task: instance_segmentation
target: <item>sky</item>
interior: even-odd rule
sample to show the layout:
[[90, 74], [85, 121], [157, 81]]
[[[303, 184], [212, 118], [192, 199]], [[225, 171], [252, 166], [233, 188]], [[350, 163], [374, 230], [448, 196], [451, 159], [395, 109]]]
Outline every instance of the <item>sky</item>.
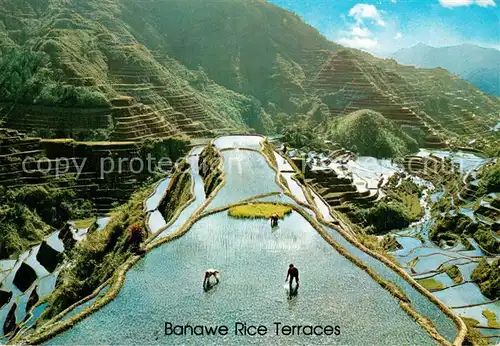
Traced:
[[363, 0], [267, 0], [272, 3], [295, 12], [329, 39], [345, 46], [361, 49], [380, 56], [389, 56], [398, 49], [405, 48], [421, 43], [437, 47], [456, 45], [464, 43], [471, 43], [486, 47], [500, 49], [500, 0]]

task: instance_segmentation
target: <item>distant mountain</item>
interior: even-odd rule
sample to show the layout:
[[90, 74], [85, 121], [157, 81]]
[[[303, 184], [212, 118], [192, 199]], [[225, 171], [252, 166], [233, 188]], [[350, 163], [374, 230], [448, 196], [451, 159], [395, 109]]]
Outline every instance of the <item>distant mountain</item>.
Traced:
[[437, 48], [420, 43], [412, 47], [400, 50], [393, 54], [393, 58], [400, 63], [414, 65], [418, 67], [429, 68], [442, 67], [468, 81], [489, 94], [500, 96], [500, 51], [490, 48], [486, 48], [471, 44], [464, 44], [455, 46], [443, 47]]

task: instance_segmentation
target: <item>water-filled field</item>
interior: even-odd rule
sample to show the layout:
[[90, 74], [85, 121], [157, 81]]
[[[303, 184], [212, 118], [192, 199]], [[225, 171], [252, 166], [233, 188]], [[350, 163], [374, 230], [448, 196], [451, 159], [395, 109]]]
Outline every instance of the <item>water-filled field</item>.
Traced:
[[[279, 225], [279, 229], [273, 231], [266, 220], [232, 220], [223, 212], [201, 220], [181, 239], [152, 251], [129, 272], [124, 286], [116, 299], [89, 318], [78, 324], [71, 330], [52, 340], [50, 344], [73, 344], [84, 343], [143, 344], [163, 343], [170, 344], [190, 344], [198, 342], [198, 336], [164, 336], [163, 322], [171, 322], [176, 324], [231, 325], [236, 321], [264, 325], [271, 329], [274, 322], [298, 325], [339, 325], [341, 334], [337, 336], [298, 337], [276, 336], [273, 331], [262, 337], [238, 336], [231, 332], [225, 338], [211, 337], [202, 339], [204, 344], [266, 343], [301, 344], [312, 342], [322, 344], [429, 344], [433, 341], [399, 306], [396, 300], [365, 273], [339, 254], [298, 214], [294, 213]], [[300, 270], [301, 286], [296, 296], [288, 297], [283, 283], [289, 262], [293, 262]], [[208, 292], [202, 289], [203, 269], [215, 266], [221, 273], [221, 283]]]
[[[267, 219], [231, 219], [225, 210], [198, 220], [185, 235], [151, 250], [128, 271], [122, 288], [115, 299], [70, 329], [50, 340], [49, 344], [188, 344], [199, 343], [200, 336], [165, 336], [165, 323], [214, 326], [227, 324], [229, 331], [227, 336], [203, 338], [205, 344], [251, 343], [302, 344], [434, 344], [434, 339], [399, 305], [399, 301], [363, 270], [336, 251], [304, 217], [295, 211], [281, 221], [278, 228], [272, 230]], [[206, 210], [223, 207], [265, 193], [275, 193], [259, 200], [287, 202], [301, 208], [278, 183], [277, 175], [259, 150], [261, 137], [248, 136], [248, 144], [243, 136], [230, 136], [215, 140], [216, 148], [233, 148], [237, 146], [255, 151], [233, 149], [221, 151], [226, 182], [209, 203]], [[414, 310], [431, 320], [440, 334], [451, 342], [457, 336], [457, 328], [452, 320], [433, 303], [385, 264], [365, 253], [349, 242], [334, 228], [322, 225], [329, 236], [354, 257], [366, 263], [381, 278], [393, 282], [409, 299]], [[197, 169], [200, 150], [193, 150], [188, 157], [194, 184], [195, 199], [180, 213], [178, 218], [157, 237], [155, 241], [180, 229], [205, 202], [202, 180]], [[340, 335], [322, 336], [296, 335], [292, 338], [286, 335], [276, 334], [274, 321], [287, 325], [330, 325], [340, 331]], [[289, 262], [294, 263], [300, 270], [300, 290], [291, 295], [284, 281]], [[235, 335], [234, 322], [266, 326], [269, 332], [263, 336]], [[313, 204], [303, 210], [314, 217], [314, 209], [328, 221], [333, 219], [325, 202], [310, 190]], [[205, 292], [202, 286], [204, 270], [216, 267], [221, 273], [221, 282]], [[154, 192], [144, 203], [154, 225], [158, 194], [164, 194], [165, 181], [161, 181]], [[295, 197], [303, 203], [308, 203], [304, 187], [289, 174], [283, 177]], [[93, 303], [87, 301], [70, 314], [76, 314]], [[277, 168], [287, 172], [291, 167], [282, 161]]]

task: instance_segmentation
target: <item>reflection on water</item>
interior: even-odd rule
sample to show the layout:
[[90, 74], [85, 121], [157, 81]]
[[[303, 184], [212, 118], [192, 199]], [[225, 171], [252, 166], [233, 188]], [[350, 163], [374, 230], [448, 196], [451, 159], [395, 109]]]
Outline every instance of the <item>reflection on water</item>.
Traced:
[[[475, 320], [479, 321], [479, 326], [488, 327], [488, 322], [487, 318], [482, 313], [487, 310], [494, 313], [498, 320], [500, 317], [500, 301], [491, 303], [472, 307], [454, 309], [454, 312], [461, 316], [465, 316], [470, 318], [474, 318]], [[500, 335], [500, 329], [497, 330], [498, 335]]]
[[147, 199], [145, 204], [146, 210], [146, 211], [151, 212], [157, 209], [170, 183], [171, 179], [172, 178], [168, 177], [160, 181], [160, 182], [157, 186], [152, 196], [151, 196]]
[[276, 182], [276, 173], [271, 169], [263, 156], [259, 153], [250, 151], [238, 150], [231, 150], [222, 153], [224, 160], [224, 171], [226, 175], [226, 183], [218, 193], [210, 204], [209, 208], [216, 208], [243, 200], [256, 195], [271, 192], [281, 192], [281, 188]]
[[[314, 342], [318, 344], [431, 344], [432, 340], [399, 306], [396, 300], [366, 274], [338, 253], [299, 215], [294, 213], [281, 222], [279, 230], [271, 232], [267, 220], [237, 220], [228, 218], [226, 213], [219, 213], [203, 219], [194, 225], [193, 229], [180, 239], [155, 249], [127, 274], [125, 284], [116, 299], [88, 318], [50, 342], [52, 344], [78, 344], [83, 340], [89, 344], [149, 344], [153, 343], [176, 344], [189, 344], [198, 342], [195, 336], [176, 337], [170, 336], [157, 339], [165, 321], [181, 324], [192, 323], [209, 325], [226, 324], [232, 326], [235, 321], [266, 325], [271, 328], [274, 321], [292, 324], [329, 324], [341, 326], [341, 337], [315, 337]], [[278, 337], [271, 333], [258, 339], [230, 334], [225, 337], [203, 337], [204, 344], [256, 343], [261, 344], [279, 343], [298, 344], [310, 343], [310, 336]], [[289, 300], [283, 286], [287, 268], [292, 261], [299, 269], [301, 285], [298, 295]], [[204, 270], [211, 267], [219, 269], [222, 282], [207, 294], [203, 290], [202, 283]]]
[[439, 150], [435, 150], [421, 149], [417, 155], [422, 157], [426, 157], [432, 154], [433, 155], [442, 158], [449, 158], [456, 164], [457, 164], [461, 173], [466, 173], [471, 171], [480, 167], [490, 160], [478, 156], [472, 153], [460, 151], [454, 152], [445, 151]]
[[263, 137], [257, 136], [242, 136], [236, 135], [234, 136], [226, 136], [218, 138], [214, 141], [215, 146], [219, 149], [234, 148], [244, 148], [260, 150], [261, 148], [261, 142], [263, 141]]
[[436, 292], [433, 294], [445, 304], [451, 307], [455, 307], [474, 304], [484, 303], [490, 301], [482, 295], [478, 286], [472, 283], [465, 283], [465, 284], [457, 286], [441, 291]]

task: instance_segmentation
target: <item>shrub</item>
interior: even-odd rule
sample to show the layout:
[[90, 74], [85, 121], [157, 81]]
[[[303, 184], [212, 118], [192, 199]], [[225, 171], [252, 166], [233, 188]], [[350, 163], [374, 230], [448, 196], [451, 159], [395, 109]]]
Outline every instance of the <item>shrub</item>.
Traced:
[[396, 229], [401, 229], [407, 227], [411, 222], [411, 217], [403, 204], [397, 201], [387, 202], [382, 201], [372, 208], [366, 209], [362, 209], [355, 211], [354, 218], [368, 226], [372, 233], [381, 234]]

